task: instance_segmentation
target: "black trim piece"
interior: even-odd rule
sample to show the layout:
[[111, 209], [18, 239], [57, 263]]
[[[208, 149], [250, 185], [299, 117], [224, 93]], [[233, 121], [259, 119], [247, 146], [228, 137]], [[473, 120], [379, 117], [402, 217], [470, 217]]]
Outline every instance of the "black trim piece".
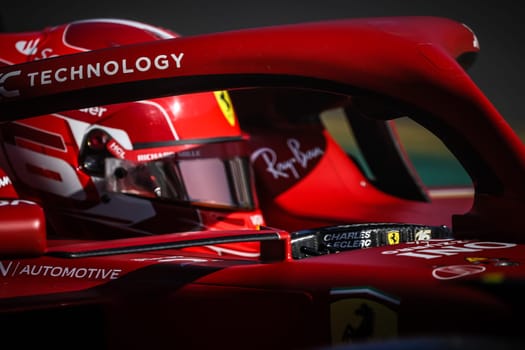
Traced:
[[466, 71], [472, 67], [476, 60], [478, 56], [478, 52], [465, 52], [456, 57], [456, 60], [463, 68]]
[[[410, 200], [426, 202], [430, 202], [423, 182], [417, 173], [410, 160], [405, 155], [403, 148], [392, 129], [388, 121], [383, 119], [373, 119], [355, 108], [347, 107], [345, 110], [346, 116], [352, 128], [354, 136], [368, 166], [371, 170], [374, 176], [374, 183], [380, 190], [398, 197]], [[393, 113], [392, 109], [384, 112], [387, 113]]]
[[237, 137], [227, 137], [205, 138], [194, 139], [176, 140], [166, 141], [152, 142], [134, 143], [133, 146], [134, 150], [150, 148], [167, 146], [171, 146], [191, 144], [201, 144], [218, 143], [236, 141], [243, 141], [242, 135]]
[[9, 100], [3, 100], [0, 104], [0, 122], [12, 121], [45, 114], [57, 113], [62, 111], [90, 107], [97, 105], [107, 105], [153, 98], [209, 91], [259, 87], [278, 87], [323, 89], [335, 93], [354, 93], [365, 90], [349, 86], [343, 83], [301, 76], [296, 76], [280, 74], [232, 74], [226, 75], [180, 76], [169, 78], [153, 79], [92, 87], [25, 99]]
[[265, 234], [255, 234], [212, 238], [191, 240], [179, 242], [168, 242], [140, 245], [136, 245], [124, 247], [88, 250], [79, 252], [63, 251], [54, 251], [48, 253], [45, 255], [63, 258], [83, 258], [122, 254], [140, 253], [158, 250], [174, 249], [178, 249], [196, 246], [200, 246], [221, 244], [245, 242], [268, 241], [281, 239], [278, 233], [267, 233]]
[[293, 259], [300, 259], [312, 256], [316, 256], [337, 253], [343, 251], [385, 246], [394, 245], [402, 243], [421, 241], [427, 241], [431, 239], [451, 239], [453, 236], [451, 229], [445, 226], [432, 226], [416, 224], [394, 223], [359, 223], [355, 224], [347, 224], [332, 226], [328, 226], [298, 231], [291, 233], [292, 254]]

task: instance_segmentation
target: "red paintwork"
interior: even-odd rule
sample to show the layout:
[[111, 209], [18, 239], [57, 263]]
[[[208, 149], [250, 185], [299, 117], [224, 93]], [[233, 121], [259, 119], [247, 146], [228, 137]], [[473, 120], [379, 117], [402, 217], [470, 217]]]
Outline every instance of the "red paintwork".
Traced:
[[[71, 231], [82, 227], [84, 232], [75, 232], [75, 238], [100, 238], [123, 237], [140, 233], [156, 234], [195, 229], [235, 229], [240, 227], [255, 228], [264, 223], [258, 210], [226, 213], [208, 208], [190, 208], [186, 206], [174, 211], [173, 205], [169, 206], [170, 213], [166, 214], [165, 208], [150, 201], [151, 195], [127, 208], [125, 214], [120, 208], [107, 208], [97, 186], [100, 175], [95, 168], [90, 173], [82, 167], [86, 164], [103, 164], [103, 160], [97, 162], [88, 154], [91, 150], [86, 140], [91, 140], [90, 131], [111, 135], [111, 142], [98, 144], [112, 157], [134, 161], [150, 160], [199, 146], [198, 140], [215, 139], [242, 139], [243, 135], [233, 109], [226, 113], [228, 95], [218, 91], [182, 96], [168, 96], [145, 100], [62, 111], [4, 124], [0, 133], [4, 158], [0, 164], [10, 175], [21, 197], [34, 200], [46, 208], [49, 225], [59, 237], [69, 237]], [[0, 65], [23, 63], [110, 47], [178, 37], [174, 32], [140, 23], [115, 19], [78, 21], [45, 29], [38, 32], [0, 34]], [[133, 69], [145, 70], [151, 64], [166, 70], [168, 64], [180, 64], [180, 56], [171, 56], [158, 58], [151, 62], [139, 59], [139, 66]], [[75, 68], [63, 77], [64, 69], [59, 69], [59, 81], [66, 77], [81, 78], [84, 72]], [[111, 234], [97, 235], [98, 231], [106, 231], [101, 225], [111, 226]], [[104, 71], [114, 74], [116, 62], [111, 62]], [[228, 149], [214, 144], [217, 155], [226, 156], [219, 151]], [[246, 152], [239, 148], [229, 148], [229, 152]], [[122, 66], [122, 73], [129, 74], [131, 68]], [[115, 232], [116, 225], [122, 227], [126, 232]], [[97, 222], [93, 224], [93, 215], [98, 215]], [[175, 225], [174, 218], [184, 218]], [[42, 76], [46, 80], [49, 72], [45, 71]]]
[[[286, 128], [272, 127], [264, 130], [250, 130], [251, 137], [252, 161], [256, 157], [253, 163], [260, 190], [259, 199], [268, 225], [293, 231], [311, 227], [334, 225], [349, 222], [408, 222], [452, 226], [452, 213], [463, 213], [468, 211], [472, 205], [472, 196], [453, 198], [433, 198], [428, 202], [408, 200], [383, 192], [373, 185], [358, 169], [357, 165], [348, 157], [344, 151], [329, 135], [318, 128]], [[297, 166], [297, 171], [303, 172], [296, 178], [290, 173], [288, 178], [275, 178], [271, 172], [267, 171], [268, 163], [263, 156], [258, 156], [260, 150], [270, 149], [277, 154], [278, 160], [283, 162], [294, 157], [286, 143], [291, 139], [296, 140], [303, 151], [322, 150], [322, 157], [317, 156], [304, 167]], [[392, 169], [392, 176], [395, 176], [396, 169]]]
[[[465, 26], [446, 19], [420, 17], [347, 20], [256, 29], [173, 39], [93, 51], [0, 68], [1, 87], [0, 118], [5, 121], [59, 111], [159, 95], [169, 90], [188, 92], [256, 86], [273, 82], [331, 90], [356, 86], [396, 98], [433, 114], [427, 120], [430, 129], [443, 138], [472, 176], [476, 193], [469, 213], [452, 217], [455, 240], [411, 242], [298, 259], [292, 257], [292, 234], [280, 227], [257, 230], [207, 231], [99, 241], [54, 241], [40, 246], [41, 224], [28, 233], [22, 205], [8, 216], [20, 224], [20, 231], [0, 229], [0, 274], [0, 322], [7, 337], [22, 326], [43, 345], [72, 345], [59, 335], [80, 336], [87, 330], [81, 323], [92, 325], [85, 345], [99, 346], [102, 342], [109, 348], [281, 348], [294, 349], [336, 345], [348, 335], [350, 341], [391, 339], [396, 337], [466, 335], [520, 336], [525, 254], [520, 216], [525, 206], [525, 151], [522, 142], [455, 60], [461, 53], [478, 51], [473, 34]], [[360, 220], [421, 221], [435, 222], [423, 204], [412, 210], [411, 203], [388, 196], [371, 188], [362, 188], [352, 194], [367, 197], [359, 212], [351, 212]], [[55, 72], [102, 62], [136, 62], [141, 57], [152, 58], [173, 53], [185, 53], [180, 68], [140, 71], [80, 79], [65, 79]], [[302, 215], [321, 216], [309, 224], [345, 220], [341, 205], [346, 195], [330, 188], [335, 202], [315, 203], [316, 192], [290, 192], [274, 198], [276, 205], [303, 209]], [[260, 244], [261, 256], [246, 258], [192, 251], [207, 244], [224, 243], [223, 239]], [[468, 158], [473, 154], [480, 156], [493, 174], [488, 175]], [[15, 232], [27, 236], [24, 241], [13, 238]], [[454, 202], [460, 208], [470, 207], [469, 202]], [[313, 183], [309, 189], [316, 188], [316, 177], [304, 179]], [[292, 76], [316, 80], [293, 80]], [[278, 219], [286, 224], [285, 214]]]
[[47, 243], [45, 222], [43, 209], [36, 203], [19, 199], [0, 199], [0, 214], [2, 218], [0, 229], [0, 245], [4, 246], [3, 253], [7, 256], [40, 256], [46, 251]]

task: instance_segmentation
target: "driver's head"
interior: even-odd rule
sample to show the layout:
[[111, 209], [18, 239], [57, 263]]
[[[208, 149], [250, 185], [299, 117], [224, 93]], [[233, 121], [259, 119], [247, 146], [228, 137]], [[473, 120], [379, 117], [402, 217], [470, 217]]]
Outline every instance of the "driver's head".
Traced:
[[[245, 148], [245, 142], [232, 104], [227, 91], [215, 91], [85, 108], [25, 119], [2, 125], [0, 135], [2, 147], [0, 165], [6, 168], [20, 196], [39, 201], [47, 212], [51, 226], [58, 235], [92, 236], [108, 238], [133, 234], [141, 235], [202, 229], [255, 228], [264, 223], [256, 204], [252, 176]], [[102, 19], [80, 21], [35, 32], [0, 34], [0, 64], [13, 64], [113, 46], [178, 37], [173, 32], [141, 23], [119, 20]], [[114, 67], [130, 69], [140, 63], [140, 69], [146, 69], [148, 63], [176, 64], [168, 54], [150, 58], [146, 56], [142, 62], [113, 62]], [[82, 67], [77, 67], [77, 75], [82, 73]]]

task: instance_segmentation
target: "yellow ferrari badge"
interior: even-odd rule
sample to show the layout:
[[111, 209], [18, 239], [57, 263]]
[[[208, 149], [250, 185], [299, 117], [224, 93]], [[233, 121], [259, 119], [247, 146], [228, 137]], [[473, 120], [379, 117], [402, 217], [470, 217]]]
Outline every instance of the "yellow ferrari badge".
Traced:
[[234, 127], [236, 118], [235, 113], [232, 102], [229, 95], [227, 91], [223, 90], [219, 90], [221, 91], [214, 91], [214, 94], [220, 108], [229, 124]]

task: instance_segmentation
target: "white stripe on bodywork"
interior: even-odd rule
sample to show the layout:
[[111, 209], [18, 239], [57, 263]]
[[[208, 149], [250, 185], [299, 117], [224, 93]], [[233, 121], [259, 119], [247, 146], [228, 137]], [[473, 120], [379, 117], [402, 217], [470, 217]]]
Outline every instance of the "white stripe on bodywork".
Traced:
[[[75, 169], [68, 163], [62, 159], [8, 144], [5, 144], [6, 151], [10, 159], [20, 160], [11, 163], [18, 177], [24, 182], [31, 185], [32, 187], [47, 191], [61, 196], [68, 197], [79, 200], [84, 200], [86, 196], [84, 189], [79, 179]], [[36, 166], [45, 165], [46, 169], [51, 169], [60, 176], [60, 180], [50, 178], [29, 172], [27, 166], [28, 162]]]
[[27, 138], [26, 138], [22, 135], [15, 135], [15, 140], [18, 139], [22, 139], [27, 140], [34, 144], [53, 149], [57, 151], [65, 152], [67, 151], [66, 147], [66, 143], [62, 135], [58, 133], [52, 132], [47, 129], [43, 129], [32, 126], [22, 122], [14, 122], [14, 124], [22, 125], [26, 128], [36, 130], [53, 136], [59, 138], [63, 147], [60, 148], [54, 147], [48, 144], [44, 144], [40, 143], [33, 139]]
[[165, 108], [164, 108], [159, 104], [155, 102], [148, 100], [142, 100], [140, 101], [136, 101], [137, 103], [141, 103], [150, 105], [155, 107], [158, 108], [164, 117], [172, 133], [175, 140], [179, 140], [179, 137], [173, 124], [172, 121]]
[[81, 147], [83, 140], [85, 136], [90, 130], [95, 129], [100, 129], [105, 131], [112, 137], [117, 140], [117, 142], [125, 148], [129, 150], [133, 149], [132, 143], [126, 131], [121, 129], [113, 128], [105, 126], [98, 124], [91, 124], [86, 122], [75, 120], [75, 119], [58, 114], [52, 114], [55, 116], [64, 119], [68, 124], [79, 149]]
[[[80, 147], [86, 134], [92, 129], [98, 128], [105, 131], [115, 139], [116, 139], [118, 143], [128, 150], [132, 150], [133, 146], [132, 142], [127, 132], [122, 129], [113, 128], [97, 124], [92, 124], [76, 120], [72, 118], [59, 114], [54, 114], [54, 116], [59, 117], [67, 121], [74, 136], [77, 146]], [[147, 100], [143, 100], [141, 101], [136, 101], [133, 103], [140, 103], [152, 106], [158, 109], [164, 117], [167, 124], [175, 140], [178, 140], [179, 138], [168, 112], [159, 104], [155, 102]]]

